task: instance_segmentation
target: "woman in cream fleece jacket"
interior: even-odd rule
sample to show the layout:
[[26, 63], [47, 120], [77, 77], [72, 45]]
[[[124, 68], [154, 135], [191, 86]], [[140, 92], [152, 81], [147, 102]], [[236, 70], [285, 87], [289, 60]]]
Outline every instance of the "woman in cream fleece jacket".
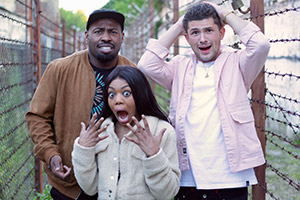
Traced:
[[88, 127], [82, 123], [82, 129], [80, 135], [75, 141], [72, 156], [75, 176], [80, 186], [87, 194], [92, 195], [98, 193], [98, 199], [105, 200], [113, 199], [132, 200], [139, 200], [144, 199], [148, 200], [157, 199], [166, 200], [171, 199], [177, 194], [179, 187], [180, 173], [177, 154], [176, 143], [176, 136], [173, 128], [167, 121], [167, 117], [161, 112], [145, 76], [138, 69], [124, 66], [114, 69], [107, 79], [104, 95], [106, 109], [102, 118], [96, 122], [96, 115], [93, 116]]

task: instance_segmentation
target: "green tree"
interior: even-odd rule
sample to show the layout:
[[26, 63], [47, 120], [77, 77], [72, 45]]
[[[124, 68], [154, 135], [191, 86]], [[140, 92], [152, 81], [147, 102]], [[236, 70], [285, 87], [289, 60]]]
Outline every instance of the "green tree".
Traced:
[[[131, 18], [135, 16], [140, 13], [142, 7], [147, 6], [148, 6], [149, 2], [150, 1], [138, 0], [110, 0], [103, 8], [116, 10], [120, 12], [126, 16], [126, 20], [129, 20], [129, 22]], [[153, 0], [154, 8], [155, 8], [157, 12], [160, 12], [164, 4], [164, 0]]]
[[60, 12], [61, 20], [63, 20], [63, 18], [66, 22], [66, 28], [68, 29], [72, 29], [73, 24], [74, 25], [80, 29], [80, 31], [85, 31], [86, 27], [87, 18], [84, 13], [83, 11], [79, 10], [75, 13], [71, 11], [65, 10], [62, 8], [60, 8]]

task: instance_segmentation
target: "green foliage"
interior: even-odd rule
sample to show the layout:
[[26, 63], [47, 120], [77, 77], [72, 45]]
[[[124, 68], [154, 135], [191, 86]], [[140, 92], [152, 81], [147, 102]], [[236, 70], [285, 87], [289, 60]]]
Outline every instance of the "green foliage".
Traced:
[[109, 9], [113, 9], [118, 11], [127, 16], [128, 16], [129, 13], [133, 15], [136, 15], [138, 12], [138, 10], [133, 7], [137, 7], [140, 8], [148, 1], [140, 0], [110, 0], [103, 8]]
[[154, 33], [155, 31], [155, 38], [158, 38], [158, 34], [160, 26], [163, 24], [162, 20], [161, 19], [155, 22], [155, 24]]
[[[110, 0], [103, 8], [109, 9], [113, 9], [125, 15], [127, 21], [130, 21], [131, 18], [139, 14], [141, 10], [141, 8], [146, 7], [148, 7], [148, 1], [140, 0]], [[153, 1], [153, 4], [154, 8], [158, 13], [161, 10], [164, 4], [164, 1], [162, 0], [155, 0], [157, 1]]]
[[85, 31], [86, 27], [87, 18], [83, 12], [81, 11], [80, 10], [75, 13], [71, 11], [65, 10], [62, 8], [60, 8], [60, 12], [61, 20], [65, 20], [66, 22], [66, 28], [70, 30], [72, 27], [74, 25], [80, 29], [80, 31]]
[[34, 198], [34, 200], [37, 200], [39, 198], [41, 200], [53, 200], [53, 199], [50, 194], [51, 186], [47, 184], [44, 189], [42, 195], [41, 193], [37, 193], [37, 197]]
[[[31, 49], [25, 46], [14, 44], [2, 44], [1, 62], [6, 63], [18, 63], [11, 66], [0, 66], [0, 88], [8, 88], [1, 90], [0, 101], [0, 150], [1, 154], [0, 158], [1, 162], [0, 173], [0, 184], [1, 188], [0, 195], [0, 199], [22, 199], [22, 197], [30, 195], [31, 190], [34, 183], [33, 175], [34, 163], [34, 158], [32, 154], [33, 147], [29, 135], [25, 121], [25, 114], [29, 106], [28, 100], [32, 95], [31, 84], [22, 84], [31, 79], [26, 75], [34, 73], [28, 65], [17, 64], [22, 62], [26, 63], [31, 61], [31, 57], [27, 55], [32, 53]], [[18, 181], [16, 182], [16, 176]]]

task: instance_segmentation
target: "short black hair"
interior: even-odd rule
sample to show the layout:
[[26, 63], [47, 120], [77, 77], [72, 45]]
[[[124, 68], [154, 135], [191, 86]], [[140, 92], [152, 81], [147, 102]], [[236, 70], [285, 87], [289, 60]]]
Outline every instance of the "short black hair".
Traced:
[[99, 9], [101, 10], [96, 10], [91, 13], [88, 19], [86, 26], [86, 30], [88, 30], [91, 24], [95, 22], [96, 20], [101, 19], [113, 19], [117, 21], [121, 26], [122, 32], [124, 29], [124, 25], [125, 19], [124, 15], [114, 10], [108, 9]]
[[197, 21], [209, 18], [213, 18], [214, 22], [218, 27], [220, 30], [223, 26], [220, 17], [217, 12], [215, 8], [211, 5], [206, 3], [197, 3], [193, 5], [187, 10], [187, 11], [184, 16], [183, 22], [183, 26], [186, 32], [187, 32], [188, 27], [188, 23], [191, 21]]
[[109, 106], [108, 101], [108, 90], [110, 83], [114, 80], [118, 78], [124, 79], [128, 84], [131, 89], [136, 108], [137, 115], [140, 117], [142, 114], [150, 116], [154, 116], [162, 120], [168, 121], [167, 115], [161, 110], [156, 100], [149, 83], [143, 72], [136, 68], [131, 66], [118, 66], [109, 74], [105, 82], [104, 95], [104, 111], [102, 117], [106, 118], [112, 116], [115, 123], [117, 121], [112, 111]]

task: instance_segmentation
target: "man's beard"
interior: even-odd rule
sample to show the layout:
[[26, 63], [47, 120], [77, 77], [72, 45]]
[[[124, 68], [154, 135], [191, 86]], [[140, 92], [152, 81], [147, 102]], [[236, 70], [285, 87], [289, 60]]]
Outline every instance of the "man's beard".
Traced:
[[97, 60], [101, 62], [105, 62], [103, 63], [109, 62], [116, 58], [118, 54], [106, 54], [108, 55], [104, 54], [98, 54], [97, 56]]

